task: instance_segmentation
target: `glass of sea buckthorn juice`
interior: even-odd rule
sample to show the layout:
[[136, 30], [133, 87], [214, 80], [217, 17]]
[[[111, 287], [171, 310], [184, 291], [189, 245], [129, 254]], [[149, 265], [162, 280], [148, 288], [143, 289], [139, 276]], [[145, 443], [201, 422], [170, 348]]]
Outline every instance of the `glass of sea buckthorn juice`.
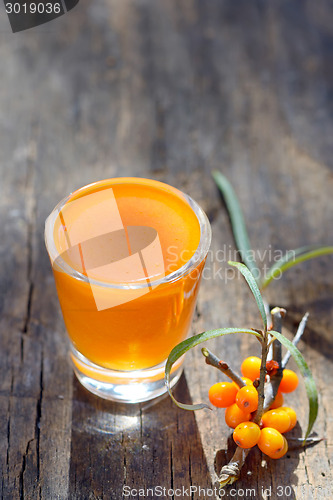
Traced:
[[[70, 357], [75, 372], [82, 385], [104, 399], [133, 403], [150, 400], [165, 392], [164, 375], [165, 362], [172, 348], [189, 334], [201, 276], [211, 239], [210, 225], [204, 212], [194, 200], [174, 187], [154, 180], [138, 178], [113, 178], [94, 183], [77, 190], [61, 201], [46, 220], [45, 240], [52, 267], [61, 308], [70, 341]], [[181, 375], [182, 363], [180, 359], [171, 376], [171, 385], [175, 384]]]

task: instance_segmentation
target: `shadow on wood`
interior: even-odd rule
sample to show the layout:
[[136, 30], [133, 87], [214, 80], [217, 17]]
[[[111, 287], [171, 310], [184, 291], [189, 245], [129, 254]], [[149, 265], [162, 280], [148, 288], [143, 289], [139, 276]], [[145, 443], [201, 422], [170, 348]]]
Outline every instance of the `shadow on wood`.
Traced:
[[[159, 399], [155, 404], [149, 403], [130, 405], [120, 404], [102, 400], [87, 392], [74, 377], [74, 387], [72, 417], [72, 440], [70, 470], [70, 498], [89, 498], [92, 491], [95, 498], [122, 498], [121, 488], [125, 486], [132, 489], [149, 488], [159, 488], [173, 489], [192, 486], [192, 477], [196, 478], [196, 486], [207, 489], [211, 484], [198, 430], [193, 412], [189, 412], [179, 409], [167, 395]], [[191, 402], [184, 374], [174, 390], [176, 397], [185, 402]]]

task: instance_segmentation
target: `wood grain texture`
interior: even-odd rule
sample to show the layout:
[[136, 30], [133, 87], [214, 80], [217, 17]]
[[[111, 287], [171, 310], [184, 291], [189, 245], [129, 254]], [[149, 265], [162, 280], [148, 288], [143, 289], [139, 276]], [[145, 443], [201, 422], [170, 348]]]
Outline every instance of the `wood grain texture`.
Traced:
[[[252, 244], [263, 267], [273, 261], [276, 250], [287, 250], [307, 244], [332, 244], [333, 132], [332, 3], [328, 0], [281, 1], [177, 0], [83, 0], [66, 16], [26, 32], [11, 34], [3, 9], [0, 18], [0, 54], [2, 69], [0, 92], [0, 358], [0, 448], [1, 498], [8, 499], [122, 499], [122, 486], [174, 488], [215, 485], [215, 468], [231, 457], [233, 445], [221, 411], [190, 413], [179, 410], [166, 397], [154, 405], [140, 405], [129, 408], [103, 401], [87, 393], [74, 378], [67, 359], [66, 337], [43, 239], [43, 222], [56, 203], [67, 193], [94, 180], [121, 175], [151, 177], [171, 184], [189, 193], [207, 211], [214, 235], [193, 325], [193, 332], [224, 326], [261, 326], [254, 302], [241, 279], [233, 279], [225, 261], [236, 256], [227, 214], [209, 172], [216, 167], [229, 177], [242, 203]], [[264, 460], [258, 449], [250, 454], [238, 485], [240, 498], [255, 498], [248, 489], [254, 488], [256, 499], [278, 498], [278, 486], [293, 489], [285, 498], [309, 499], [332, 496], [333, 427], [332, 412], [333, 354], [332, 257], [324, 257], [293, 269], [269, 287], [266, 296], [271, 304], [287, 307], [286, 333], [290, 338], [305, 310], [310, 312], [309, 324], [300, 347], [313, 370], [320, 394], [320, 411], [314, 431], [327, 440], [304, 451], [291, 450], [283, 461]], [[205, 366], [199, 348], [187, 356], [185, 374], [175, 390], [178, 398], [186, 402], [207, 401], [207, 389], [221, 374]], [[236, 367], [247, 353], [259, 353], [256, 340], [236, 336], [211, 342], [209, 347]], [[302, 430], [306, 427], [305, 389], [301, 386], [287, 401], [297, 406]], [[227, 491], [223, 498], [236, 498]], [[272, 487], [272, 496], [263, 490]], [[192, 493], [192, 499], [205, 497]]]

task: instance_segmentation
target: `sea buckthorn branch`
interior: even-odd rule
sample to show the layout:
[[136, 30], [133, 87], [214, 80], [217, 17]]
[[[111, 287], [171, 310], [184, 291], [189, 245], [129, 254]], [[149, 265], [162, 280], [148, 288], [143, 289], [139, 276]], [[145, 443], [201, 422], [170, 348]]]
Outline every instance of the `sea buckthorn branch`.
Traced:
[[260, 335], [255, 338], [259, 341], [260, 344], [262, 342], [263, 332], [262, 330], [258, 329], [252, 328], [253, 331], [258, 333]]
[[[255, 423], [259, 424], [265, 411], [269, 409], [270, 405], [274, 402], [282, 377], [281, 346], [280, 342], [275, 341], [273, 345], [273, 359], [278, 362], [279, 366], [275, 374], [270, 377], [270, 382], [265, 384], [266, 374], [266, 366], [269, 347], [269, 333], [265, 331], [262, 338], [262, 356], [260, 370], [260, 377], [254, 381], [253, 385], [257, 386], [258, 394], [258, 408], [252, 420]], [[243, 449], [237, 446], [234, 455], [227, 465], [224, 465], [221, 469], [218, 480], [221, 488], [232, 484], [238, 480], [240, 473], [250, 449]], [[276, 307], [271, 312], [273, 330], [281, 333], [282, 329], [282, 320], [286, 313], [285, 309]]]
[[254, 416], [253, 421], [254, 423], [259, 424], [264, 410], [265, 392], [266, 367], [268, 351], [268, 346], [269, 336], [267, 330], [265, 330], [262, 340], [262, 347], [261, 362], [260, 371], [259, 384], [257, 388], [258, 394], [258, 407]]
[[[235, 241], [243, 262], [247, 267], [248, 273], [240, 263], [228, 262], [240, 270], [248, 283], [257, 303], [264, 325], [264, 333], [257, 337], [262, 346], [262, 357], [260, 365], [260, 377], [254, 380], [252, 384], [258, 390], [258, 408], [254, 418], [249, 418], [253, 423], [260, 422], [262, 416], [268, 422], [273, 423], [274, 416], [266, 412], [274, 402], [274, 408], [279, 408], [281, 392], [292, 392], [295, 377], [290, 378], [290, 370], [284, 370], [289, 360], [292, 355], [303, 377], [309, 402], [309, 421], [304, 440], [296, 438], [297, 444], [302, 442], [302, 446], [316, 443], [322, 439], [308, 437], [317, 416], [318, 408], [318, 395], [312, 375], [303, 357], [296, 346], [304, 331], [308, 314], [303, 317], [292, 343], [282, 335], [282, 321], [285, 311], [280, 308], [274, 308], [271, 312], [268, 304], [262, 296], [261, 291], [276, 277], [281, 275], [284, 271], [297, 264], [318, 256], [333, 253], [333, 246], [327, 247], [305, 247], [289, 252], [277, 262], [273, 266], [261, 280], [255, 278], [256, 263], [251, 257], [251, 247], [242, 210], [236, 194], [228, 180], [219, 171], [213, 171], [213, 177], [224, 198], [230, 218]], [[247, 445], [251, 442], [245, 440], [247, 422], [243, 420], [244, 426], [240, 428], [241, 424], [234, 430], [234, 439], [238, 446], [230, 462], [221, 469], [219, 479], [221, 488], [238, 480], [242, 467], [250, 450], [241, 448], [242, 443]], [[288, 444], [285, 438], [274, 426], [264, 425], [258, 444], [259, 449], [264, 453], [273, 458], [280, 458], [285, 454], [288, 448]], [[233, 428], [237, 413], [232, 409], [232, 405], [227, 409], [231, 411], [226, 416], [226, 423]], [[288, 414], [292, 422], [292, 412], [297, 414], [290, 408], [283, 408], [283, 411], [290, 410]], [[282, 360], [282, 345], [288, 349], [287, 353]], [[277, 439], [280, 443], [278, 447], [274, 449], [269, 446], [277, 445]], [[285, 419], [281, 418], [279, 422], [280, 427]], [[288, 430], [292, 429], [297, 420], [295, 420]], [[236, 401], [239, 394], [245, 388], [241, 388], [237, 394]], [[269, 375], [266, 385], [266, 370]]]
[[[220, 489], [237, 481], [248, 454], [252, 448], [244, 449], [238, 446], [237, 447], [233, 456], [229, 463], [222, 467], [218, 478]], [[258, 408], [253, 419], [253, 423], [259, 424], [264, 411], [265, 391], [266, 366], [268, 351], [269, 336], [266, 327], [261, 338], [262, 351], [260, 371], [260, 377], [256, 381], [257, 383], [252, 385], [257, 386], [258, 396]]]
[[[249, 285], [254, 295], [264, 323], [264, 329], [261, 333], [261, 360], [259, 381], [257, 379], [255, 386], [258, 392], [258, 405], [252, 422], [259, 425], [264, 411], [265, 391], [266, 369], [266, 365], [269, 348], [269, 334], [267, 330], [267, 321], [266, 308], [263, 302], [260, 292], [257, 288], [252, 275], [245, 269], [243, 265], [229, 261], [229, 264], [233, 265], [241, 271]], [[220, 474], [218, 480], [221, 488], [229, 484], [233, 484], [239, 477], [240, 473], [250, 449], [244, 449], [238, 446], [232, 458], [229, 463], [221, 468]]]
[[[272, 320], [272, 329], [281, 333], [282, 331], [282, 321], [286, 313], [285, 309], [278, 307], [274, 307], [271, 312]], [[281, 367], [282, 359], [282, 346], [280, 342], [276, 341], [273, 344], [273, 360], [277, 361], [279, 365], [278, 372], [282, 379], [282, 365]]]
[[[265, 398], [263, 410], [266, 411], [270, 408], [275, 399], [281, 382], [283, 369], [282, 368], [282, 347], [279, 341], [275, 340], [273, 343], [273, 350], [272, 359], [278, 363], [278, 367], [276, 373], [270, 376], [270, 383], [266, 384], [265, 391]], [[274, 331], [282, 332], [282, 323], [283, 319], [286, 314], [286, 310], [279, 307], [274, 307], [271, 312], [273, 328]]]
[[[298, 328], [293, 340], [292, 339], [292, 343], [295, 347], [297, 345], [303, 334], [306, 326], [309, 315], [307, 311], [299, 324]], [[282, 369], [284, 369], [289, 361], [291, 355], [290, 351], [287, 351], [282, 361]]]
[[246, 385], [242, 379], [237, 373], [233, 371], [227, 363], [223, 361], [218, 359], [218, 357], [206, 348], [201, 349], [203, 356], [204, 354], [206, 364], [210, 365], [218, 369], [236, 383], [240, 388]]
[[[275, 400], [280, 384], [282, 377], [282, 372], [286, 367], [290, 359], [291, 355], [290, 351], [287, 351], [282, 361], [280, 361], [281, 343], [275, 339], [273, 343], [273, 359], [279, 362], [281, 368], [277, 372], [277, 373], [270, 377], [270, 383], [266, 384], [265, 391], [265, 396], [264, 411], [267, 411]], [[286, 310], [281, 308], [276, 307], [271, 311], [273, 324], [273, 330], [280, 332], [282, 332], [282, 321], [286, 313]], [[301, 338], [304, 332], [309, 314], [308, 311], [303, 317], [299, 325], [296, 333], [291, 343], [296, 346]]]
[[326, 437], [311, 436], [309, 437], [308, 437], [304, 440], [303, 438], [291, 437], [288, 438], [289, 450], [298, 450], [302, 447], [307, 446], [317, 445], [316, 444], [322, 441], [326, 441]]
[[219, 484], [221, 489], [225, 487], [225, 486], [230, 485], [237, 481], [240, 475], [241, 470], [251, 449], [243, 449], [237, 446], [236, 450], [232, 458], [228, 464], [224, 465], [221, 469], [218, 479]]
[[272, 319], [271, 310], [269, 305], [267, 301], [263, 298], [263, 301], [266, 314], [267, 318], [267, 330], [271, 330], [272, 328]]

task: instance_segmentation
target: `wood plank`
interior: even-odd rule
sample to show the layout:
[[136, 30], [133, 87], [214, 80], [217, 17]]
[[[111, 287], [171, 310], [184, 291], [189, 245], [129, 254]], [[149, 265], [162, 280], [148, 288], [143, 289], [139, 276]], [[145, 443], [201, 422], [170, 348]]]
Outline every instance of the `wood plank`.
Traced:
[[[209, 172], [217, 167], [233, 182], [244, 209], [253, 246], [264, 265], [274, 258], [274, 250], [285, 250], [306, 244], [332, 243], [332, 118], [330, 97], [332, 86], [331, 1], [300, 2], [193, 0], [135, 0], [82, 2], [67, 15], [39, 28], [14, 35], [9, 32], [4, 15], [0, 20], [2, 63], [0, 161], [0, 328], [1, 332], [0, 369], [0, 463], [3, 498], [121, 498], [122, 486], [209, 487], [215, 480], [214, 459], [223, 464], [233, 451], [221, 411], [191, 413], [180, 411], [167, 397], [155, 406], [144, 405], [128, 408], [99, 400], [79, 386], [67, 361], [67, 342], [43, 238], [43, 222], [55, 204], [70, 191], [97, 179], [121, 175], [153, 177], [181, 188], [200, 202], [212, 222], [213, 240], [199, 299], [193, 332], [223, 326], [260, 326], [255, 305], [241, 279], [232, 279], [225, 262], [234, 256], [234, 245], [228, 219]], [[269, 302], [287, 307], [286, 327], [289, 338], [305, 310], [310, 310], [310, 321], [300, 348], [312, 367], [320, 392], [321, 411], [314, 430], [330, 439], [304, 452], [291, 450], [285, 460], [261, 462], [260, 452], [252, 452], [237, 487], [254, 488], [258, 498], [265, 498], [261, 488], [292, 486], [292, 498], [313, 498], [322, 489], [331, 492], [332, 432], [330, 382], [332, 378], [332, 272], [331, 257], [324, 257], [289, 272], [266, 291]], [[199, 348], [187, 356], [185, 374], [175, 392], [182, 401], [207, 401], [207, 389], [220, 375], [204, 365]], [[248, 352], [259, 353], [254, 339], [235, 337], [209, 343], [210, 347], [236, 366]], [[299, 388], [296, 401], [303, 430], [306, 424], [306, 407], [300, 405], [305, 389]]]
[[[87, 392], [75, 381], [74, 385], [73, 418], [70, 479], [70, 498], [121, 498], [123, 494], [128, 497], [128, 492], [151, 488], [158, 493], [159, 488], [174, 489], [198, 484], [207, 488], [211, 484], [205, 462], [199, 434], [193, 413], [180, 411], [168, 397], [161, 398], [157, 404], [147, 403], [129, 406], [103, 401]], [[189, 395], [185, 379], [183, 376], [175, 392], [178, 397], [190, 403]]]

